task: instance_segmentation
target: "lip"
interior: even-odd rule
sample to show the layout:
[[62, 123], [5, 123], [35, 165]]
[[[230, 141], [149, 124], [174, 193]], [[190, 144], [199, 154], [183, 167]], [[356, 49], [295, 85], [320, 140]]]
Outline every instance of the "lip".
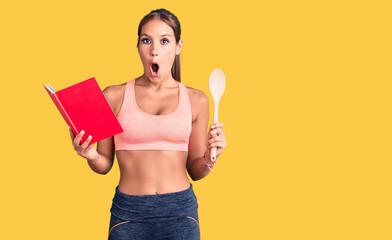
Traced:
[[[156, 62], [152, 62], [150, 66], [150, 70], [153, 77], [158, 77], [159, 68], [159, 64]], [[158, 65], [158, 71], [156, 72], [153, 71], [152, 66], [153, 65], [155, 64]]]

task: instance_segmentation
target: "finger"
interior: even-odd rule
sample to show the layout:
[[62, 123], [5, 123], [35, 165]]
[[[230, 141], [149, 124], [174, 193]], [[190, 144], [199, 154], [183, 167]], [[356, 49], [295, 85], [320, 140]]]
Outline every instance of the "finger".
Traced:
[[210, 139], [218, 137], [217, 139], [222, 139], [222, 137], [225, 138], [225, 134], [221, 131], [217, 131], [214, 135], [214, 133], [210, 134], [208, 138]]
[[86, 149], [86, 151], [90, 151], [91, 149], [95, 147], [95, 144], [90, 144]]
[[218, 128], [222, 128], [223, 130], [223, 123], [218, 122], [211, 125], [212, 130], [213, 129]]
[[71, 139], [72, 141], [75, 137], [75, 135], [70, 127], [69, 126], [70, 137], [71, 135]]
[[215, 135], [210, 135], [209, 139], [208, 140], [209, 143], [214, 142], [218, 140], [219, 136]]
[[209, 129], [209, 131], [211, 131], [217, 128], [216, 123], [214, 124], [212, 124]]
[[209, 133], [214, 130], [214, 125], [211, 125], [209, 129], [208, 128], [208, 133]]
[[85, 132], [83, 129], [82, 131], [77, 134], [73, 141], [73, 142], [75, 146], [79, 146], [80, 145], [80, 141], [83, 136]]
[[226, 147], [226, 138], [222, 138], [222, 137], [220, 138], [210, 139], [210, 141], [208, 141], [208, 145], [212, 145], [217, 146], [214, 144], [218, 144], [220, 148], [221, 147]]
[[210, 131], [209, 134], [211, 136], [217, 135], [216, 134], [218, 131], [218, 129], [214, 129]]
[[210, 132], [210, 136], [218, 135], [222, 135], [223, 133], [222, 129], [220, 128], [216, 128], [218, 129], [215, 129], [211, 131]]
[[213, 142], [215, 143], [211, 143], [209, 146], [210, 148], [214, 148], [215, 147], [224, 149], [226, 147], [226, 143], [220, 142]]
[[226, 140], [224, 136], [212, 136], [209, 140], [208, 142], [210, 143], [219, 142], [225, 142]]
[[218, 123], [214, 123], [216, 124], [211, 125], [210, 129], [211, 131], [217, 129], [223, 129], [223, 124]]
[[209, 145], [209, 149], [216, 148], [218, 148], [219, 147], [217, 143], [213, 143]]
[[225, 134], [222, 132], [218, 132], [217, 134], [210, 136], [210, 139], [213, 138], [220, 140], [224, 140], [225, 138]]
[[90, 134], [83, 143], [82, 145], [81, 143], [81, 147], [84, 149], [88, 147], [90, 142], [91, 142], [92, 138], [92, 137]]

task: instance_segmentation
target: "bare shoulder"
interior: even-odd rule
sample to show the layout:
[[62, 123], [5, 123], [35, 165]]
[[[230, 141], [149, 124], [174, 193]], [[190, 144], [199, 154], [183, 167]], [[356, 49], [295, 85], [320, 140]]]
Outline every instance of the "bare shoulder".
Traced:
[[209, 101], [208, 97], [203, 91], [193, 88], [187, 86], [187, 92], [191, 103], [192, 113], [192, 120], [195, 121], [198, 117], [199, 116], [207, 115], [207, 119], [208, 118], [209, 108]]
[[208, 97], [203, 91], [193, 88], [187, 86], [187, 91], [192, 105], [207, 105], [208, 107], [209, 101]]
[[123, 91], [124, 93], [126, 83], [122, 83], [124, 84], [114, 85], [113, 85], [106, 87], [103, 91], [103, 92], [107, 98], [115, 98], [117, 95], [122, 93]]
[[121, 108], [122, 102], [124, 95], [126, 83], [124, 83], [122, 84], [109, 86], [104, 89], [103, 92], [105, 96], [113, 110], [116, 116], [117, 116], [118, 113], [120, 108]]

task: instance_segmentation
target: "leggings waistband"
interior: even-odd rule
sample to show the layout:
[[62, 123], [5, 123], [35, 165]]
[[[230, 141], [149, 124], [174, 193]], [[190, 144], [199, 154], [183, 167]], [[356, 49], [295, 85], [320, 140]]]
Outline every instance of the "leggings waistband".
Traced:
[[174, 220], [180, 218], [194, 215], [198, 208], [197, 199], [194, 193], [192, 183], [189, 188], [183, 191], [171, 193], [152, 195], [130, 195], [123, 193], [118, 190], [118, 185], [116, 188], [111, 209], [110, 210], [113, 215], [123, 220], [137, 222], [153, 222]]

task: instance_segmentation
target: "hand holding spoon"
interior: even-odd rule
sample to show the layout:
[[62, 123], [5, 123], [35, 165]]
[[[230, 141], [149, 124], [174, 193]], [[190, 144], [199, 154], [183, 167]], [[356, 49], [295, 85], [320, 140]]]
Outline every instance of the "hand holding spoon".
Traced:
[[[215, 69], [211, 74], [209, 80], [209, 88], [213, 99], [214, 105], [214, 123], [218, 123], [218, 108], [219, 102], [223, 93], [225, 89], [226, 82], [224, 73], [219, 69]], [[211, 149], [211, 161], [216, 161], [216, 156], [217, 148], [215, 147]]]

